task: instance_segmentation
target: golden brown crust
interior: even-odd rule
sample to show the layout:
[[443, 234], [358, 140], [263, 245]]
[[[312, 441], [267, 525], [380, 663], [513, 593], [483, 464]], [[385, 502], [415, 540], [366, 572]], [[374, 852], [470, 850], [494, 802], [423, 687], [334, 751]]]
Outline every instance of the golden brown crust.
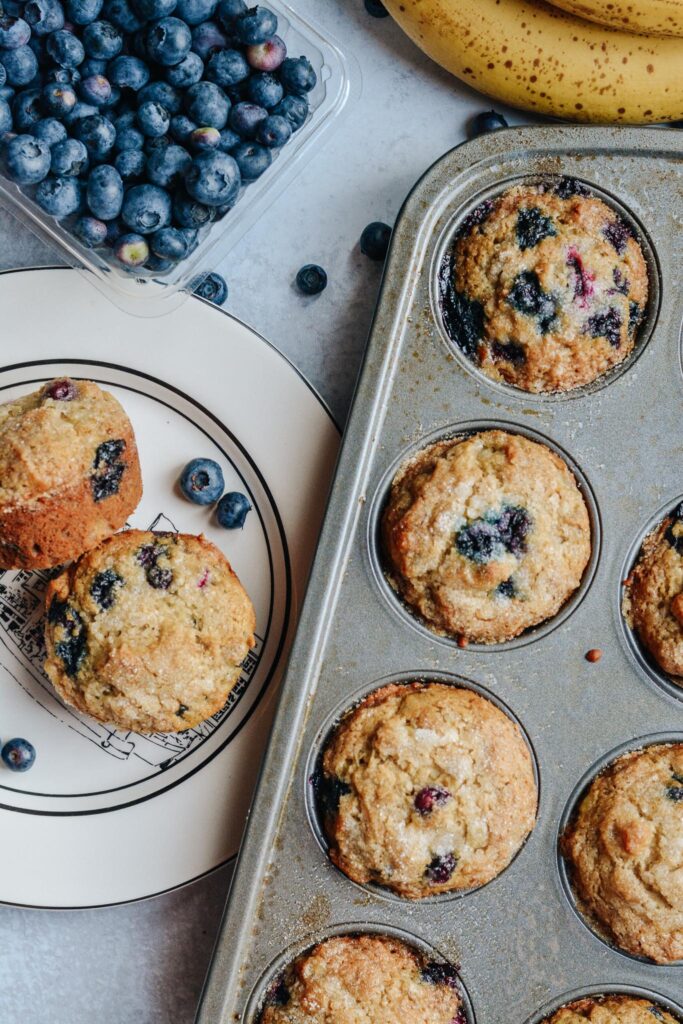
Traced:
[[[336, 728], [324, 751], [320, 792], [330, 858], [344, 873], [359, 883], [376, 882], [412, 900], [483, 885], [502, 872], [518, 850], [535, 824], [537, 793], [531, 756], [519, 727], [493, 703], [473, 691], [447, 684], [417, 683], [383, 686], [355, 707]], [[331, 792], [339, 802], [325, 798]]]
[[658, 1021], [662, 1024], [681, 1024], [673, 1016], [660, 1006], [648, 1000], [627, 995], [612, 994], [603, 996], [589, 996], [572, 1002], [562, 1007], [545, 1020], [544, 1024], [581, 1024], [586, 1021], [596, 1024], [653, 1024]]
[[46, 596], [46, 672], [63, 700], [99, 720], [136, 732], [168, 732], [189, 729], [221, 709], [239, 678], [243, 660], [254, 643], [255, 609], [223, 553], [203, 537], [132, 530], [114, 535], [83, 556], [49, 584]]
[[669, 963], [683, 958], [683, 870], [681, 864], [683, 845], [683, 743], [651, 746], [619, 758], [594, 780], [562, 842], [563, 852], [571, 866], [572, 880], [582, 905], [593, 915], [617, 945], [630, 953], [650, 958], [659, 963]]

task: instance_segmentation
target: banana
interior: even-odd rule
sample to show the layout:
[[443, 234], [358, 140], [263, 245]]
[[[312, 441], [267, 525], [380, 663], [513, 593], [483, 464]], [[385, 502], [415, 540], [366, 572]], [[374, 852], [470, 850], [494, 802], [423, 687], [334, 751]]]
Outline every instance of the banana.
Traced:
[[384, 0], [385, 5], [406, 34], [431, 58], [476, 89], [502, 101], [530, 111], [583, 122], [648, 123], [683, 119], [683, 39], [646, 37], [605, 28], [555, 9], [541, 0]]
[[683, 36], [683, 0], [550, 0], [552, 5], [577, 16], [617, 29], [639, 34], [659, 36]]

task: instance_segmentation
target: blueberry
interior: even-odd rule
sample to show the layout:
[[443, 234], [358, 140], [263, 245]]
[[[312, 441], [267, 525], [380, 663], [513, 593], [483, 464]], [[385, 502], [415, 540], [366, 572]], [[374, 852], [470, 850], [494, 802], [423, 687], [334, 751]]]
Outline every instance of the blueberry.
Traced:
[[103, 4], [103, 0], [66, 0], [65, 7], [65, 12], [68, 20], [75, 25], [86, 25], [96, 20], [101, 12]]
[[32, 129], [42, 118], [41, 107], [41, 92], [37, 89], [26, 89], [17, 95], [12, 104], [12, 111], [14, 127], [17, 132], [26, 132], [31, 133]]
[[[451, 964], [442, 962], [430, 961], [424, 965], [421, 973], [425, 982], [436, 985], [442, 985], [455, 990], [459, 990], [459, 986], [457, 969]], [[453, 1024], [459, 1023], [457, 1017]]]
[[157, 256], [153, 253], [150, 253], [145, 264], [145, 269], [159, 273], [165, 272], [174, 266], [174, 261], [162, 258]]
[[583, 260], [578, 250], [574, 246], [570, 246], [567, 251], [566, 262], [572, 273], [574, 299], [577, 300], [581, 307], [585, 307], [589, 298], [594, 294], [594, 283], [595, 275], [588, 272], [585, 267]]
[[195, 128], [189, 137], [188, 142], [194, 152], [199, 152], [219, 148], [221, 140], [221, 134], [216, 128], [208, 127]]
[[500, 536], [495, 523], [482, 519], [478, 519], [456, 532], [455, 543], [458, 553], [477, 564], [485, 564], [493, 559], [501, 546]]
[[159, 137], [163, 136], [167, 133], [170, 123], [170, 117], [166, 108], [151, 100], [141, 104], [137, 112], [137, 124], [144, 135], [150, 137]]
[[62, 661], [66, 674], [72, 678], [76, 676], [82, 662], [87, 654], [87, 629], [78, 611], [70, 605], [57, 599], [53, 599], [48, 610], [48, 621], [56, 627], [56, 633], [54, 649], [56, 654]]
[[617, 218], [605, 226], [603, 230], [603, 234], [618, 254], [622, 255], [626, 249], [629, 238], [632, 237], [632, 232], [629, 226], [619, 218]]
[[145, 235], [150, 234], [170, 224], [171, 218], [171, 200], [169, 194], [163, 189], [153, 185], [146, 184], [132, 187], [126, 194], [122, 209], [122, 217], [127, 226], [134, 232]]
[[[207, 151], [197, 155], [185, 176], [185, 187], [190, 196], [198, 202], [211, 207], [231, 205], [237, 197], [241, 183], [241, 176], [238, 164], [230, 155], [217, 151]], [[182, 226], [195, 226], [187, 223]]]
[[558, 308], [558, 301], [555, 296], [543, 290], [536, 272], [527, 270], [519, 273], [515, 278], [506, 301], [515, 309], [524, 314], [535, 318], [539, 332], [543, 335], [548, 332], [556, 320]]
[[80, 66], [79, 70], [82, 79], [95, 75], [102, 75], [104, 76], [107, 70], [108, 63], [106, 60], [102, 60], [95, 58], [87, 57]]
[[69, 112], [64, 117], [64, 122], [69, 129], [73, 130], [78, 120], [99, 114], [98, 108], [90, 104], [78, 101]]
[[178, 18], [168, 17], [162, 19], [149, 28], [146, 37], [147, 51], [152, 59], [163, 66], [173, 66], [179, 64], [187, 55], [190, 51], [192, 40], [191, 32], [188, 26]]
[[[6, 100], [0, 99], [0, 137], [6, 133], [11, 131], [13, 126], [13, 122], [11, 110]], [[35, 137], [40, 138], [37, 134]]]
[[166, 188], [180, 182], [192, 163], [192, 159], [189, 153], [183, 148], [177, 145], [168, 145], [168, 146], [152, 154], [147, 161], [147, 178], [154, 185]]
[[176, 88], [167, 82], [161, 81], [155, 81], [149, 83], [141, 89], [137, 97], [138, 105], [148, 102], [153, 102], [158, 104], [165, 108], [171, 116], [178, 114], [181, 110], [182, 102], [181, 96]]
[[619, 348], [621, 343], [622, 316], [619, 310], [613, 306], [605, 311], [597, 313], [588, 318], [584, 327], [584, 332], [594, 338], [605, 337], [612, 347]]
[[443, 884], [449, 881], [453, 874], [457, 866], [458, 858], [453, 852], [442, 855], [436, 855], [429, 864], [425, 870], [425, 877], [430, 881], [436, 884]]
[[522, 366], [526, 362], [527, 354], [524, 346], [516, 342], [500, 342], [496, 340], [491, 343], [491, 354], [494, 361], [503, 360], [515, 366]]
[[111, 84], [107, 78], [101, 75], [93, 75], [87, 77], [80, 83], [79, 92], [82, 100], [87, 103], [96, 107], [105, 106], [109, 103], [112, 95], [112, 88]]
[[290, 124], [284, 117], [277, 115], [270, 115], [266, 120], [261, 123], [257, 132], [257, 141], [270, 148], [278, 148], [283, 146], [288, 142], [291, 137], [292, 132]]
[[7, 173], [11, 179], [21, 185], [36, 184], [44, 179], [49, 174], [51, 155], [50, 148], [47, 143], [30, 135], [18, 135], [12, 139], [6, 147], [5, 162]]
[[634, 336], [636, 333], [645, 313], [638, 303], [631, 301], [629, 303], [629, 310], [628, 331], [630, 336]]
[[469, 123], [468, 128], [469, 137], [472, 138], [503, 128], [508, 128], [508, 123], [504, 116], [492, 110], [477, 114]]
[[45, 36], [64, 27], [64, 12], [60, 0], [29, 0], [24, 9], [24, 18], [30, 26], [33, 34], [37, 36]]
[[227, 529], [243, 528], [248, 514], [252, 507], [247, 497], [239, 492], [229, 492], [224, 495], [217, 504], [216, 517], [219, 525]]
[[247, 3], [243, 0], [220, 0], [217, 10], [217, 16], [220, 22], [228, 32], [232, 33], [236, 19], [247, 12]]
[[542, 240], [547, 237], [555, 237], [557, 232], [550, 217], [545, 215], [536, 207], [524, 208], [519, 210], [516, 226], [516, 235], [519, 247], [522, 251], [534, 247]]
[[264, 42], [247, 47], [245, 52], [248, 63], [255, 71], [273, 72], [281, 66], [287, 55], [287, 50], [284, 41], [276, 35]]
[[3, 101], [9, 105], [9, 102], [13, 99], [15, 95], [15, 91], [12, 87], [8, 86], [2, 86], [0, 89], [0, 97]]
[[506, 580], [501, 581], [496, 588], [495, 592], [496, 596], [507, 599], [513, 599], [517, 594], [515, 583], [511, 577]]
[[61, 29], [48, 36], [46, 43], [47, 52], [55, 63], [66, 68], [74, 68], [81, 64], [85, 58], [85, 53], [83, 45], [78, 37], [71, 32]]
[[386, 224], [382, 222], [372, 222], [366, 226], [361, 235], [360, 242], [360, 249], [363, 254], [376, 261], [383, 261], [386, 257], [392, 233], [392, 229]]
[[230, 103], [220, 87], [210, 82], [201, 82], [188, 88], [185, 98], [187, 113], [198, 125], [214, 127], [220, 130], [226, 126], [230, 109]]
[[0, 88], [5, 88], [7, 80], [7, 76], [6, 71], [4, 65], [0, 62]]
[[309, 296], [313, 296], [322, 292], [327, 286], [327, 275], [324, 269], [317, 265], [309, 264], [303, 266], [298, 272], [296, 276], [296, 283], [297, 287], [302, 294]]
[[507, 505], [503, 508], [497, 522], [497, 526], [501, 540], [507, 551], [518, 556], [526, 551], [526, 538], [532, 525], [531, 519], [528, 512], [523, 507]]
[[86, 53], [91, 57], [104, 60], [109, 60], [115, 57], [121, 52], [123, 45], [123, 37], [120, 30], [109, 22], [102, 20], [90, 23], [85, 27], [82, 38]]
[[112, 122], [102, 115], [97, 114], [79, 119], [73, 129], [74, 134], [85, 146], [90, 156], [95, 160], [103, 160], [113, 148], [116, 137], [116, 131]]
[[108, 67], [108, 74], [110, 82], [120, 88], [127, 88], [137, 92], [148, 83], [150, 76], [149, 67], [141, 59], [132, 56], [122, 55], [111, 61]]
[[63, 177], [68, 176], [79, 177], [88, 169], [89, 163], [88, 152], [83, 143], [75, 139], [67, 139], [52, 148], [51, 167], [51, 173]]
[[197, 458], [188, 463], [181, 474], [179, 481], [180, 488], [185, 497], [192, 502], [203, 506], [215, 503], [222, 495], [224, 488], [224, 479], [220, 465], [209, 459]]
[[[35, 137], [43, 140], [51, 147], [65, 140], [67, 136], [66, 127], [56, 118], [50, 117], [39, 120], [33, 127], [31, 132]], [[0, 133], [2, 128], [0, 126]]]
[[[669, 786], [666, 791], [668, 799], [674, 802], [683, 802], [683, 786]], [[4, 749], [3, 751], [3, 758], [4, 756]]]
[[143, 149], [146, 155], [150, 156], [165, 149], [170, 145], [172, 140], [168, 134], [167, 135], [146, 138], [143, 145]]
[[421, 789], [415, 796], [414, 801], [414, 805], [419, 814], [423, 816], [430, 814], [436, 809], [442, 806], [451, 798], [451, 794], [444, 788], [440, 786], [428, 786]]
[[217, 23], [213, 21], [207, 21], [195, 27], [192, 31], [192, 50], [206, 63], [211, 55], [216, 51], [224, 49], [228, 46], [228, 42], [227, 38]]
[[107, 235], [107, 225], [103, 222], [91, 216], [83, 216], [78, 219], [73, 229], [76, 236], [86, 248], [95, 248], [104, 245]]
[[227, 49], [211, 54], [206, 66], [206, 79], [224, 88], [230, 86], [235, 85], [247, 79], [250, 73], [249, 65], [241, 52], [233, 49]]
[[140, 150], [127, 150], [116, 154], [114, 161], [114, 166], [123, 181], [127, 182], [139, 179], [143, 176], [147, 163], [147, 159], [144, 153]]
[[279, 104], [283, 98], [283, 90], [282, 86], [276, 77], [270, 73], [262, 72], [253, 75], [246, 84], [246, 97], [252, 102], [270, 111]]
[[197, 25], [212, 18], [217, 5], [218, 0], [177, 0], [175, 11], [176, 16], [191, 26]]
[[338, 777], [328, 775], [319, 769], [314, 774], [311, 780], [320, 812], [323, 818], [331, 818], [337, 815], [341, 798], [352, 792], [351, 786]]
[[[610, 289], [609, 294], [617, 293], [627, 295], [630, 288], [630, 280], [624, 275], [619, 267], [613, 267], [613, 273], [614, 289]], [[567, 264], [572, 265], [572, 258], [568, 253]], [[570, 250], [571, 255], [572, 250]]]
[[187, 255], [189, 255], [195, 251], [198, 245], [198, 229], [193, 227], [181, 227], [179, 230], [180, 234], [184, 237], [187, 245]]
[[121, 439], [111, 439], [100, 444], [97, 449], [93, 463], [93, 472], [90, 479], [94, 501], [98, 502], [118, 493], [120, 482], [126, 467], [121, 457], [126, 447], [126, 442]]
[[124, 266], [134, 268], [142, 266], [146, 263], [149, 255], [149, 248], [146, 239], [139, 234], [129, 233], [120, 236], [117, 241], [113, 250], [116, 257]]
[[255, 6], [238, 15], [232, 23], [232, 28], [235, 38], [242, 44], [246, 46], [262, 43], [275, 34], [278, 26], [277, 16], [267, 8], [259, 6]]
[[183, 192], [179, 192], [173, 200], [173, 218], [175, 223], [186, 229], [197, 229], [214, 220], [215, 214], [214, 209], [192, 199]]
[[52, 115], [61, 119], [66, 118], [75, 108], [78, 101], [73, 86], [67, 84], [53, 83], [49, 83], [43, 87], [42, 94], [43, 107]]
[[232, 149], [231, 154], [237, 164], [242, 179], [246, 181], [257, 180], [268, 168], [272, 161], [272, 156], [268, 148], [253, 142], [246, 141], [240, 143]]
[[158, 566], [153, 566], [146, 571], [146, 578], [148, 583], [152, 588], [162, 590], [167, 590], [170, 586], [173, 580], [173, 574], [171, 570], [162, 568]]
[[32, 49], [27, 45], [2, 53], [2, 62], [6, 75], [6, 79], [10, 86], [19, 87], [28, 85], [35, 77], [38, 71], [38, 61]]
[[150, 236], [149, 243], [152, 251], [157, 257], [175, 262], [185, 258], [189, 254], [190, 242], [183, 231], [177, 228], [170, 227], [159, 230]]
[[229, 124], [232, 129], [244, 139], [252, 139], [256, 136], [259, 126], [268, 116], [268, 110], [256, 104], [246, 102], [242, 102], [235, 105], [230, 111]]
[[71, 401], [75, 399], [78, 394], [76, 384], [70, 378], [58, 378], [48, 383], [43, 390], [43, 397], [55, 401]]
[[304, 55], [298, 58], [285, 58], [279, 70], [280, 79], [286, 91], [297, 95], [304, 95], [312, 90], [317, 82], [317, 76], [310, 62]]
[[286, 95], [283, 99], [272, 111], [273, 114], [283, 116], [289, 121], [293, 132], [297, 131], [305, 122], [309, 109], [307, 98], [291, 95]]
[[118, 216], [121, 210], [123, 199], [123, 183], [121, 177], [115, 167], [103, 163], [92, 170], [89, 176], [87, 184], [87, 202], [91, 213], [96, 217], [104, 221], [113, 220]]
[[90, 587], [90, 594], [101, 610], [108, 610], [113, 606], [116, 600], [118, 588], [124, 585], [124, 579], [114, 570], [109, 568], [95, 575]]
[[190, 52], [186, 56], [180, 63], [171, 67], [167, 68], [165, 73], [168, 83], [177, 88], [182, 89], [186, 89], [200, 81], [204, 73], [204, 64], [201, 58], [195, 52]]
[[156, 21], [169, 16], [174, 12], [177, 0], [133, 0], [133, 5], [136, 11], [146, 21]]
[[189, 141], [189, 137], [197, 127], [196, 123], [184, 115], [175, 115], [170, 122], [169, 131], [172, 138], [177, 142], [183, 144]]
[[24, 772], [30, 769], [34, 764], [36, 757], [36, 752], [34, 747], [28, 740], [21, 738], [13, 738], [4, 744], [0, 753], [4, 763], [11, 771], [20, 772]]
[[42, 73], [42, 69], [51, 62], [46, 50], [46, 37], [42, 36], [32, 35], [26, 45], [31, 49], [35, 56], [38, 64], [39, 70], [36, 76], [37, 77]]
[[196, 295], [216, 305], [222, 305], [226, 302], [228, 295], [228, 288], [224, 279], [218, 273], [210, 273], [197, 284], [193, 283], [193, 290]]
[[129, 35], [141, 30], [145, 26], [145, 21], [139, 17], [128, 2], [128, 0], [106, 0], [104, 11], [105, 18], [123, 32]]
[[220, 131], [220, 139], [218, 148], [223, 152], [230, 153], [241, 141], [239, 136], [229, 128], [225, 128]]
[[135, 127], [128, 127], [127, 128], [117, 129], [117, 133], [114, 147], [117, 152], [123, 152], [133, 150], [142, 150], [145, 138]]
[[581, 182], [574, 178], [564, 176], [557, 182], [553, 184], [552, 191], [559, 197], [563, 199], [571, 198], [573, 196], [585, 196], [589, 195], [589, 189]]
[[7, 50], [12, 50], [27, 44], [31, 37], [31, 29], [28, 23], [22, 18], [0, 13], [0, 49]]

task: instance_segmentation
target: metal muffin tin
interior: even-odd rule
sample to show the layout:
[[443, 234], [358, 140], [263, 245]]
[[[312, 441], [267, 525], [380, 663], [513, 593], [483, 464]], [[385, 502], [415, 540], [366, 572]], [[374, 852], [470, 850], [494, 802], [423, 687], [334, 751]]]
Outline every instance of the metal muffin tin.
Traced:
[[[415, 186], [396, 225], [378, 305], [290, 664], [198, 1019], [199, 1024], [252, 1023], [268, 982], [292, 956], [329, 934], [367, 930], [397, 934], [458, 964], [469, 999], [468, 1016], [480, 1024], [528, 1024], [584, 993], [626, 991], [646, 995], [683, 1017], [683, 966], [646, 963], [614, 949], [585, 925], [568, 893], [557, 851], [558, 833], [577, 788], [607, 754], [654, 735], [683, 738], [683, 689], [657, 679], [621, 617], [622, 578], [652, 520], [680, 501], [683, 295], [677, 278], [683, 257], [683, 132], [668, 129], [551, 126], [500, 131], [455, 149], [437, 162]], [[333, 717], [375, 683], [445, 676], [480, 685], [503, 703], [524, 726], [541, 774], [538, 824], [515, 860], [494, 881], [457, 899], [410, 902], [357, 886], [330, 864], [310, 816], [310, 761]], [[410, 452], [433, 439], [493, 424], [537, 437], [567, 456], [591, 505], [595, 561], [577, 598], [551, 622], [509, 644], [460, 648], [413, 620], [383, 579], [377, 548], [377, 519], [392, 472]], [[595, 385], [563, 395], [531, 395], [487, 379], [454, 348], [443, 330], [438, 302], [438, 266], [459, 220], [478, 202], [524, 177], [575, 176], [625, 214], [645, 241], [651, 276], [651, 307], [633, 357]], [[584, 659], [592, 647], [604, 652], [597, 664]]]

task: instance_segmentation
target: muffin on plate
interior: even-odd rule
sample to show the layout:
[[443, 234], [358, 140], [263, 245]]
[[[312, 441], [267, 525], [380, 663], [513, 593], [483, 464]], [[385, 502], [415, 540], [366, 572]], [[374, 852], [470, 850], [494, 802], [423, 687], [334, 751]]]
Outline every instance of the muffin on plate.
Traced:
[[374, 882], [410, 899], [470, 889], [488, 883], [510, 863], [535, 824], [538, 795], [531, 755], [519, 727], [500, 709], [476, 692], [450, 684], [417, 682], [384, 686], [368, 696], [341, 721], [326, 744], [317, 781], [317, 794], [331, 859], [349, 878], [361, 883]]
[[562, 1007], [545, 1020], [544, 1024], [582, 1024], [585, 1020], [595, 1024], [652, 1024], [653, 1019], [663, 1024], [679, 1024], [681, 1023], [663, 1008], [645, 999], [623, 994], [609, 994], [602, 996], [587, 996], [572, 1002]]
[[673, 681], [683, 686], [683, 596], [683, 503], [644, 540], [638, 561], [627, 582], [624, 597], [624, 614], [643, 644], [666, 673], [678, 678]]
[[578, 587], [591, 555], [591, 528], [586, 504], [572, 473], [561, 458], [543, 444], [497, 429], [432, 444], [401, 467], [394, 479], [382, 521], [382, 532], [389, 580], [407, 604], [420, 615], [428, 627], [435, 632], [484, 643], [505, 641], [555, 615]]
[[680, 866], [683, 847], [683, 743], [655, 745], [629, 753], [619, 758], [593, 781], [562, 841], [562, 849], [570, 867], [572, 882], [581, 905], [598, 923], [616, 945], [624, 951], [664, 964], [683, 959], [683, 871]]
[[441, 295], [444, 326], [463, 353], [489, 376], [529, 392], [558, 392], [586, 385], [623, 360], [632, 351], [648, 300], [648, 272], [641, 246], [626, 223], [609, 206], [575, 181], [563, 179], [556, 183], [520, 184], [479, 205], [465, 220], [441, 269]]
[[321, 942], [297, 958], [271, 987], [259, 1018], [259, 1024], [368, 1024], [375, 1021], [384, 1024], [404, 1024], [408, 1021], [424, 1024], [465, 1024], [466, 1019], [454, 968], [447, 963], [431, 961], [415, 949], [394, 938], [371, 934], [335, 936]]
[[113, 536], [86, 554], [50, 583], [46, 596], [46, 672], [61, 697], [69, 704], [99, 720], [133, 732], [176, 732], [191, 728], [221, 709], [239, 678], [241, 665], [254, 643], [255, 614], [250, 600], [223, 553], [202, 536], [129, 530]]
[[0, 406], [0, 567], [7, 569], [51, 568], [73, 559], [122, 527], [141, 499], [142, 487], [137, 449], [132, 425], [117, 399], [94, 383], [63, 378], [52, 380], [33, 393]]

